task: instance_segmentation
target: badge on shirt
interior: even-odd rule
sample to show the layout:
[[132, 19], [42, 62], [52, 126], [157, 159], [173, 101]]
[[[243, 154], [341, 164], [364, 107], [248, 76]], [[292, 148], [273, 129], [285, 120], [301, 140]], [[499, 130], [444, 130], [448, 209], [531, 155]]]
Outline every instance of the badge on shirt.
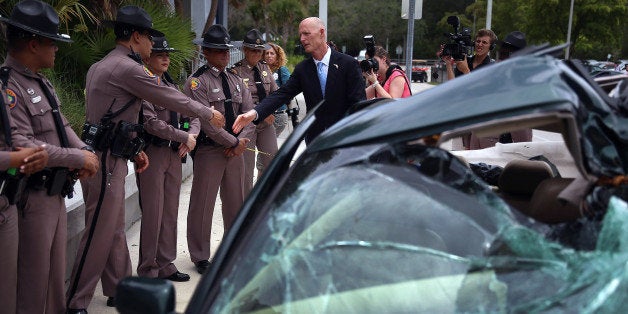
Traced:
[[200, 82], [198, 78], [192, 78], [190, 82], [190, 89], [193, 90], [197, 90], [199, 88], [200, 84]]
[[31, 98], [31, 102], [34, 104], [39, 103], [42, 99], [42, 97], [38, 95], [38, 96], [33, 97]]
[[240, 91], [241, 93], [240, 86], [239, 84], [236, 84], [236, 88], [239, 94]]
[[243, 78], [243, 81], [246, 85], [248, 83], [249, 79], [247, 78]]
[[34, 95], [35, 92], [34, 91], [32, 88], [28, 88], [27, 90], [27, 94], [30, 95]]
[[155, 76], [146, 66], [143, 66], [144, 71], [148, 76], [152, 78], [152, 77], [156, 77]]
[[265, 77], [269, 74], [264, 70], [263, 72], [262, 70], [262, 75]]
[[10, 109], [11, 109], [17, 105], [17, 100], [16, 93], [11, 89], [6, 88], [6, 97], [8, 102], [7, 104]]

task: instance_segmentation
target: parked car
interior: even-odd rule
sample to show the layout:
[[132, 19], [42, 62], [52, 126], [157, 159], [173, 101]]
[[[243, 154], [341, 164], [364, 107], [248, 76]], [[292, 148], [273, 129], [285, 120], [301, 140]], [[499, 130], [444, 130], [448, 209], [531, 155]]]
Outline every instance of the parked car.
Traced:
[[430, 67], [427, 63], [427, 60], [413, 60], [412, 63], [412, 71], [411, 78], [412, 82], [428, 82], [428, 74]]
[[[328, 129], [302, 151], [298, 150], [306, 130], [316, 118], [312, 113], [293, 131], [248, 197], [234, 225], [225, 236], [208, 272], [200, 281], [185, 313], [359, 313], [554, 312], [619, 313], [628, 311], [628, 227], [628, 179], [628, 135], [626, 78], [616, 80], [610, 94], [602, 90], [579, 64], [554, 59], [546, 50], [500, 62], [404, 99], [370, 101], [356, 105], [347, 117]], [[146, 279], [124, 279], [115, 298], [122, 313], [135, 307], [155, 313], [174, 310], [174, 300], [163, 286], [146, 285]], [[460, 139], [471, 135], [494, 136], [524, 128], [547, 135], [549, 140], [503, 144], [484, 150], [472, 151], [459, 147]], [[498, 182], [489, 183], [473, 168], [481, 163], [503, 166]], [[548, 161], [528, 160], [541, 154]]]
[[597, 70], [590, 73], [591, 77], [596, 78], [604, 77], [609, 76], [613, 76], [618, 75], [625, 74], [625, 72], [614, 70], [606, 69], [608, 70]]
[[623, 73], [627, 73], [628, 69], [628, 60], [619, 60], [619, 63], [616, 65], [615, 70], [618, 71], [622, 71]]

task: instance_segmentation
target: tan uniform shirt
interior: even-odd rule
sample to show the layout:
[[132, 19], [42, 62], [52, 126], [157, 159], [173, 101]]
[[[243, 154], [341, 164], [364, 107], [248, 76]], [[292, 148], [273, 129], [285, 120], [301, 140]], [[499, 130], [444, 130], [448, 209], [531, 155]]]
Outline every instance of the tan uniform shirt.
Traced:
[[[208, 107], [214, 106], [214, 109], [220, 111], [227, 118], [225, 111], [225, 101], [226, 97], [222, 87], [222, 78], [218, 75], [222, 72], [217, 68], [212, 66], [207, 69], [198, 77], [191, 76], [184, 85], [184, 93]], [[239, 76], [227, 70], [226, 73], [232, 98], [231, 106], [235, 117], [254, 108], [253, 100], [247, 87]], [[223, 128], [217, 128], [205, 121], [201, 121], [201, 127], [206, 135], [220, 145], [227, 147], [232, 147], [238, 145], [238, 140], [225, 129], [233, 126], [228, 124]], [[249, 138], [254, 130], [254, 124], [249, 124], [239, 134], [238, 138]]]
[[[254, 72], [253, 67], [248, 64], [245, 60], [241, 60], [234, 65], [233, 70], [241, 77], [243, 81], [247, 86], [251, 93], [251, 95], [255, 104], [259, 103], [259, 95], [258, 97], [256, 82], [254, 76]], [[259, 70], [263, 85], [266, 92], [266, 96], [278, 89], [278, 87], [273, 77], [273, 73], [268, 66], [264, 61], [259, 61], [255, 66]]]
[[101, 118], [110, 110], [114, 113], [134, 98], [135, 103], [112, 121], [116, 122], [120, 120], [137, 123], [142, 99], [154, 104], [179, 112], [192, 117], [197, 117], [204, 121], [209, 121], [213, 115], [211, 110], [181, 93], [173, 91], [160, 85], [160, 78], [155, 75], [144, 66], [138, 63], [128, 56], [130, 49], [119, 45], [100, 61], [91, 66], [87, 76], [86, 96], [87, 100], [86, 113], [87, 121], [94, 124], [99, 123]]
[[[198, 118], [190, 119], [190, 128], [188, 132], [176, 128], [170, 124], [170, 111], [163, 107], [155, 105], [143, 100], [144, 130], [150, 134], [166, 140], [174, 141], [180, 143], [186, 143], [188, 138], [188, 134], [199, 134], [200, 130], [200, 122]], [[176, 87], [167, 83], [162, 80], [162, 84], [167, 86], [176, 90]], [[181, 115], [177, 113], [177, 120], [180, 120]]]
[[[22, 134], [32, 143], [39, 145], [45, 144], [49, 157], [47, 167], [54, 167], [82, 168], [84, 164], [84, 156], [80, 148], [86, 146], [71, 128], [67, 120], [62, 116], [63, 123], [68, 139], [69, 148], [62, 147], [60, 137], [56, 127], [51, 105], [36, 79], [42, 79], [50, 92], [56, 100], [58, 105], [62, 106], [51, 83], [41, 74], [33, 73], [27, 68], [19, 63], [13, 57], [8, 56], [3, 66], [9, 66], [11, 70], [8, 86], [6, 91], [13, 125], [17, 128], [18, 132]], [[13, 146], [33, 145], [18, 139]]]

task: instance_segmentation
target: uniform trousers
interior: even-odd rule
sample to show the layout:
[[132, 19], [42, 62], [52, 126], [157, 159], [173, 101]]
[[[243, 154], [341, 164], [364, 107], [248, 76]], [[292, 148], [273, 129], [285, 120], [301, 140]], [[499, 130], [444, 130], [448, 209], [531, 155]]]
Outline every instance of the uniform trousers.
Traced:
[[257, 178], [261, 177], [262, 173], [268, 166], [274, 157], [278, 150], [277, 139], [273, 125], [269, 125], [265, 121], [257, 126], [247, 147], [253, 149], [256, 147], [262, 153], [257, 153], [257, 164], [255, 161], [255, 152], [250, 150], [245, 150], [244, 154], [245, 170], [245, 195], [248, 195], [252, 189], [253, 185], [254, 169], [257, 166], [258, 173]]
[[6, 313], [16, 313], [17, 271], [18, 251], [18, 216], [16, 207], [13, 205], [9, 205], [6, 197], [0, 195], [0, 279], [0, 302], [1, 312], [6, 311]]
[[137, 270], [137, 275], [154, 278], [159, 277], [167, 277], [177, 272], [176, 266], [172, 263], [176, 258], [177, 232], [177, 220], [182, 173], [181, 157], [168, 146], [159, 146], [151, 145], [145, 151], [149, 157], [150, 165], [145, 171], [137, 176], [140, 195], [140, 204], [142, 212], [140, 238], [140, 252]]
[[187, 240], [191, 259], [194, 263], [210, 259], [210, 239], [212, 232], [212, 219], [219, 187], [222, 204], [222, 213], [225, 232], [231, 227], [244, 200], [244, 162], [242, 156], [224, 157], [224, 147], [220, 147], [204, 145], [199, 145], [194, 157], [193, 172], [193, 180], [187, 222]]
[[[108, 154], [106, 170], [105, 192], [99, 215], [95, 218], [95, 213], [99, 197], [101, 192], [102, 166], [94, 177], [81, 180], [85, 205], [85, 229], [78, 250], [73, 269], [69, 289], [69, 293], [78, 277], [78, 285], [74, 295], [67, 295], [70, 300], [68, 308], [75, 309], [86, 309], [91, 301], [99, 279], [101, 280], [104, 296], [114, 297], [117, 283], [132, 273], [131, 263], [125, 233], [125, 178], [128, 171], [127, 160], [114, 157]], [[87, 252], [80, 275], [77, 272], [85, 250]], [[87, 241], [91, 232], [93, 234], [90, 246], [86, 247]], [[96, 154], [103, 160], [102, 151]], [[93, 219], [97, 219], [93, 227], [92, 225]]]
[[45, 190], [34, 190], [26, 189], [26, 201], [23, 209], [18, 217], [19, 227], [18, 274], [17, 313], [63, 313], [65, 309], [65, 287], [67, 232], [67, 218], [64, 200], [60, 195], [49, 196]]

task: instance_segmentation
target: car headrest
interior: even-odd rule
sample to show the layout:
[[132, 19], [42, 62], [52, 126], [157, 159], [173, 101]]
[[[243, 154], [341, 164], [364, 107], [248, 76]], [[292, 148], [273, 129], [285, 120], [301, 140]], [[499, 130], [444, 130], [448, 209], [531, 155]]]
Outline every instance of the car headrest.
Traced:
[[500, 190], [507, 193], [518, 194], [532, 195], [534, 191], [541, 181], [553, 177], [553, 173], [551, 167], [546, 162], [534, 160], [512, 160], [505, 166], [498, 180], [498, 186]]

